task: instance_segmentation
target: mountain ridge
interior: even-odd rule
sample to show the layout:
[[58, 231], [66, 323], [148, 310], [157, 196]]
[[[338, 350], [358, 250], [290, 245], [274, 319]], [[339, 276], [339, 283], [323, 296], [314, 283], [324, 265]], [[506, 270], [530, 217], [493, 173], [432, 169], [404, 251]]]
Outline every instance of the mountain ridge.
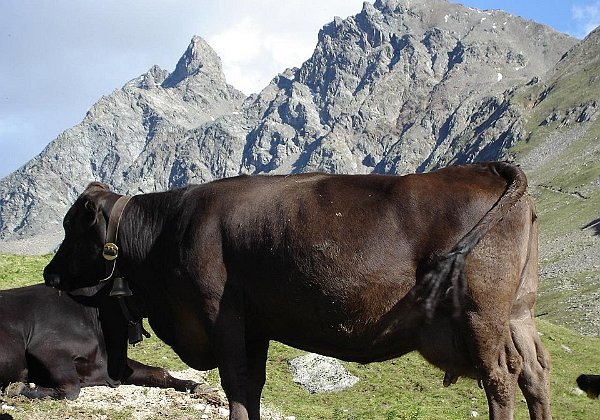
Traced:
[[[245, 173], [274, 173], [307, 171], [404, 173], [432, 169], [449, 163], [475, 160], [480, 155], [494, 158], [496, 149], [508, 147], [516, 140], [506, 137], [500, 145], [488, 146], [497, 132], [484, 125], [468, 155], [457, 153], [473, 136], [467, 129], [471, 115], [482, 114], [483, 121], [503, 106], [503, 91], [538, 75], [544, 66], [553, 65], [575, 41], [542, 25], [526, 23], [503, 12], [468, 9], [442, 0], [412, 1], [377, 1], [373, 4], [365, 2], [361, 13], [344, 19], [337, 18], [321, 29], [313, 56], [297, 69], [290, 69], [275, 77], [261, 93], [248, 97], [227, 84], [218, 56], [201, 37], [194, 37], [171, 74], [157, 66], [95, 103], [81, 123], [63, 133], [27, 165], [0, 181], [0, 239], [8, 241], [53, 230], [59, 233], [60, 215], [85, 186], [80, 180], [100, 180], [123, 192], [144, 192]], [[507, 34], [515, 39], [525, 37], [534, 47], [520, 51], [501, 39]]]
[[156, 66], [95, 103], [80, 124], [66, 130], [25, 166], [0, 181], [0, 249], [11, 249], [11, 244], [28, 237], [57, 236], [38, 251], [47, 252], [60, 242], [62, 214], [90, 180], [101, 180], [122, 193], [137, 193], [164, 189], [245, 173], [280, 173], [310, 171], [358, 173], [404, 173], [429, 170], [449, 164], [496, 158], [526, 135], [519, 109], [510, 102], [511, 91], [535, 78], [541, 78], [545, 69], [553, 66], [577, 40], [546, 27], [502, 12], [471, 9], [442, 0], [378, 0], [373, 4], [365, 2], [358, 15], [335, 19], [321, 29], [314, 53], [300, 68], [289, 69], [278, 75], [260, 93], [247, 97], [226, 83], [219, 57], [202, 38], [195, 36], [171, 73]]
[[541, 293], [537, 308], [542, 317], [595, 336], [600, 319], [600, 268], [596, 260], [600, 250], [599, 209], [600, 203], [600, 83], [600, 28], [581, 41], [540, 24], [497, 11], [478, 10], [440, 0], [379, 0], [364, 4], [360, 12], [345, 19], [336, 18], [321, 29], [312, 56], [297, 68], [290, 68], [275, 76], [260, 93], [246, 96], [226, 82], [218, 56], [202, 38], [194, 36], [172, 73], [155, 66], [94, 103], [81, 123], [66, 130], [26, 165], [0, 181], [0, 252], [35, 254], [52, 251], [62, 239], [61, 219], [69, 206], [91, 180], [103, 181], [121, 194], [138, 194], [243, 174], [281, 174], [310, 171], [401, 174], [427, 171], [451, 164], [500, 159], [519, 163], [528, 176], [530, 194], [535, 198], [540, 224]]

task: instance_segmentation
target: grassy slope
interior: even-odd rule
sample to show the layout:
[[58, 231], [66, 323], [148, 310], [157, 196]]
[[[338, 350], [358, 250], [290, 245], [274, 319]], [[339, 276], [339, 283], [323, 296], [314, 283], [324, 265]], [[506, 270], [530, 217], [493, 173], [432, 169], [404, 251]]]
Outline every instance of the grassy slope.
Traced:
[[[528, 172], [531, 183], [538, 186], [532, 189], [540, 221], [540, 240], [542, 255], [540, 263], [542, 270], [540, 289], [539, 312], [548, 314], [548, 319], [560, 324], [586, 331], [589, 334], [600, 334], [600, 330], [594, 331], [595, 318], [589, 321], [586, 317], [588, 311], [597, 312], [595, 307], [588, 303], [600, 290], [600, 275], [597, 258], [587, 249], [598, 243], [597, 232], [593, 229], [582, 228], [600, 217], [600, 188], [589, 188], [592, 183], [600, 178], [600, 157], [597, 150], [587, 151], [594, 148], [593, 142], [597, 142], [600, 129], [600, 121], [596, 121], [584, 136], [536, 170]], [[552, 266], [560, 266], [561, 270], [555, 271], [548, 268]], [[581, 162], [581, 165], [571, 165], [573, 161]], [[580, 256], [590, 254], [586, 261]]]
[[511, 151], [523, 165], [529, 179], [532, 194], [535, 198], [540, 224], [540, 241], [542, 274], [538, 307], [540, 313], [544, 313], [549, 320], [591, 334], [600, 335], [598, 328], [598, 297], [600, 293], [600, 273], [597, 253], [600, 233], [596, 229], [582, 229], [600, 217], [600, 118], [582, 123], [576, 122], [583, 108], [600, 100], [600, 84], [597, 79], [600, 72], [600, 58], [597, 53], [600, 34], [593, 34], [571, 51], [566, 59], [559, 63], [546, 82], [522, 90], [514, 99], [525, 108], [531, 108], [527, 115], [526, 131], [531, 134], [527, 141], [517, 144]]
[[[443, 373], [425, 362], [419, 355], [412, 353], [404, 357], [391, 361], [366, 365], [347, 363], [347, 368], [360, 379], [359, 383], [349, 390], [335, 393], [317, 394], [312, 395], [293, 383], [287, 368], [287, 360], [303, 353], [277, 343], [272, 343], [269, 355], [267, 384], [263, 396], [264, 402], [300, 419], [465, 419], [472, 410], [487, 417], [487, 406], [485, 396], [473, 380], [462, 379], [449, 388], [442, 388]], [[552, 386], [554, 418], [559, 419], [600, 419], [600, 402], [571, 394], [577, 375], [600, 366], [599, 339], [580, 336], [567, 329], [539, 320], [538, 325], [543, 335], [543, 340], [553, 358]], [[42, 269], [49, 257], [29, 257], [0, 255], [0, 290], [40, 282]], [[156, 338], [152, 337], [131, 350], [131, 355], [141, 361], [166, 367], [175, 371], [186, 367], [171, 350]], [[63, 402], [43, 401], [34, 402], [7, 400], [9, 404], [17, 405], [20, 410], [27, 410], [25, 415], [19, 418], [27, 418], [27, 412], [46, 412], [49, 418], [62, 418], [68, 411], [71, 418], [82, 418], [82, 413], [70, 412]], [[517, 406], [517, 419], [527, 418], [526, 406], [520, 396]], [[117, 413], [103, 412], [111, 418], [119, 417]]]

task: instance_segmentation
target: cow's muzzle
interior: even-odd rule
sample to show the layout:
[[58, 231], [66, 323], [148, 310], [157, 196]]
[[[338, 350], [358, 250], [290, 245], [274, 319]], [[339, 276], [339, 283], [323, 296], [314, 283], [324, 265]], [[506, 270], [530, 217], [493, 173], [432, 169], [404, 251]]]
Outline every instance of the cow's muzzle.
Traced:
[[43, 275], [45, 283], [48, 286], [56, 288], [60, 285], [60, 276], [57, 274], [55, 274], [44, 272], [44, 275]]

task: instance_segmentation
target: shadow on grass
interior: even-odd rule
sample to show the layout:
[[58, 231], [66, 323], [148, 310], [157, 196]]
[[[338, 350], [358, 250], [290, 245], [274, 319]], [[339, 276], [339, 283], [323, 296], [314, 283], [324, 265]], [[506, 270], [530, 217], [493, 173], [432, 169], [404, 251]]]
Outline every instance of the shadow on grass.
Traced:
[[585, 225], [580, 229], [584, 230], [590, 228], [594, 231], [594, 235], [599, 236], [600, 236], [600, 218], [598, 218], [594, 220]]

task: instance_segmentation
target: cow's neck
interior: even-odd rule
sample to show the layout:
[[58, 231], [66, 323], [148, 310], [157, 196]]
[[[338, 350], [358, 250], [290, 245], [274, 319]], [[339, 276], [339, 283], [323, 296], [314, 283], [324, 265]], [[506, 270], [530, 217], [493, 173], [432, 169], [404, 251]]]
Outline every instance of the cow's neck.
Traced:
[[119, 244], [122, 249], [122, 262], [126, 265], [138, 268], [142, 265], [147, 266], [150, 262], [152, 251], [159, 245], [159, 239], [169, 235], [168, 229], [172, 229], [171, 221], [175, 219], [179, 209], [179, 202], [180, 190], [175, 190], [159, 193], [144, 194], [134, 196], [128, 205], [121, 223], [121, 230], [119, 234]]
[[158, 193], [135, 195], [129, 203], [124, 214], [119, 235], [120, 249], [118, 261], [121, 272], [128, 281], [134, 295], [144, 306], [144, 312], [156, 334], [164, 341], [171, 345], [175, 344], [175, 336], [171, 327], [163, 324], [165, 319], [172, 319], [173, 314], [169, 313], [180, 299], [179, 290], [173, 287], [173, 267], [179, 267], [176, 243], [181, 236], [179, 231], [186, 223], [182, 222], [181, 199], [186, 189]]

